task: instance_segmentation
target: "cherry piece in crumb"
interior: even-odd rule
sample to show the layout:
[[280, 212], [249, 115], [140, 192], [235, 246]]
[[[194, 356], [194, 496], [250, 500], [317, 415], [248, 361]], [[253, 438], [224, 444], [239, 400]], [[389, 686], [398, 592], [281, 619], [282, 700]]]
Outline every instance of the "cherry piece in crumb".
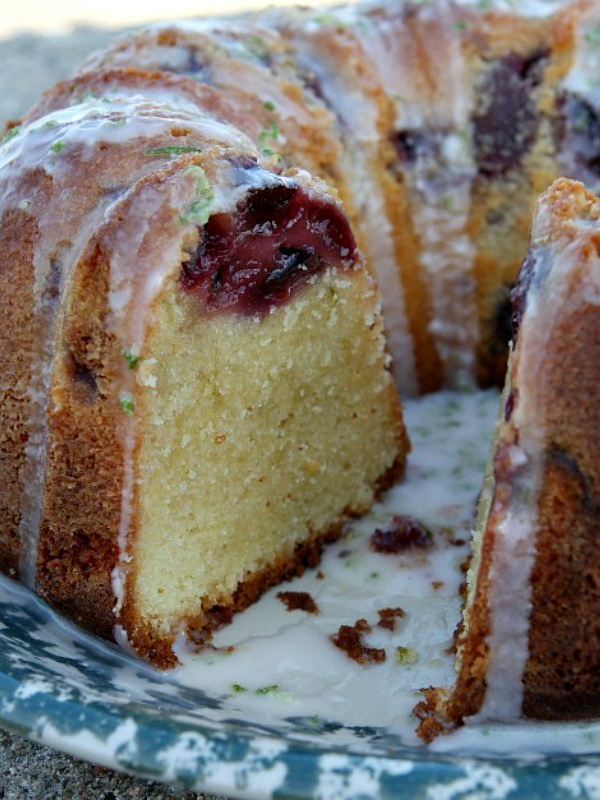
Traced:
[[376, 552], [386, 554], [394, 554], [413, 549], [426, 549], [432, 545], [432, 535], [417, 519], [407, 515], [395, 515], [388, 527], [376, 529], [370, 538], [370, 549]]
[[279, 184], [251, 190], [232, 213], [214, 213], [203, 227], [197, 250], [182, 267], [180, 283], [184, 291], [199, 298], [207, 312], [228, 310], [250, 316], [269, 313], [273, 308], [285, 304], [298, 288], [329, 265], [341, 268], [350, 266], [355, 255], [356, 243], [346, 217], [336, 204], [330, 200], [311, 195], [300, 186]]

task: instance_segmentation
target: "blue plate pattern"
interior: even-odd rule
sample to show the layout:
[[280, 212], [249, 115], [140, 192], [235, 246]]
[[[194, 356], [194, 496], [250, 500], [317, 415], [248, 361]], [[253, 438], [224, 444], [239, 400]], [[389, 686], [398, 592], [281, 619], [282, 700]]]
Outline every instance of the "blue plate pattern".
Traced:
[[21, 586], [0, 577], [0, 723], [8, 729], [80, 757], [120, 771], [189, 788], [257, 800], [276, 798], [307, 800], [411, 798], [415, 800], [554, 800], [562, 797], [600, 799], [600, 753], [582, 756], [558, 755], [542, 758], [467, 758], [404, 746], [385, 729], [366, 727], [347, 730], [303, 717], [287, 718], [282, 725], [268, 725], [233, 716], [223, 699], [178, 684], [117, 649], [77, 630]]

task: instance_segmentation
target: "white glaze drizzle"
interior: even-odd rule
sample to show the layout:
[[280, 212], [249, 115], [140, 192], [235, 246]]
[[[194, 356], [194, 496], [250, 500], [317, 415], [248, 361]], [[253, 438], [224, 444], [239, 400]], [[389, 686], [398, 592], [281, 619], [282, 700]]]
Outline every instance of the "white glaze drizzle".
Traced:
[[393, 229], [385, 208], [384, 199], [374, 179], [374, 161], [369, 161], [368, 150], [364, 147], [361, 157], [344, 158], [343, 163], [348, 164], [345, 173], [359, 211], [362, 222], [361, 229], [367, 243], [370, 260], [375, 267], [377, 283], [381, 292], [386, 334], [387, 347], [392, 357], [391, 370], [396, 383], [403, 395], [412, 396], [418, 395], [415, 355], [411, 334], [409, 330], [404, 289], [400, 277], [399, 266], [394, 252]]
[[[13, 139], [3, 145], [0, 154], [0, 167], [5, 177], [5, 207], [32, 208], [38, 216], [39, 238], [34, 256], [33, 296], [34, 300], [34, 348], [32, 352], [32, 366], [28, 395], [31, 403], [23, 474], [19, 533], [21, 544], [19, 569], [23, 582], [31, 588], [35, 588], [38, 544], [44, 496], [48, 426], [47, 414], [53, 361], [53, 349], [58, 310], [72, 268], [109, 207], [117, 198], [103, 198], [80, 225], [75, 225], [63, 208], [38, 200], [38, 189], [33, 190], [27, 197], [17, 188], [20, 174], [27, 169], [40, 169], [54, 177], [56, 195], [63, 196], [72, 184], [72, 167], [67, 161], [59, 171], [55, 169], [58, 156], [52, 149], [60, 123], [51, 115], [15, 135]], [[52, 276], [52, 261], [60, 258], [56, 277]], [[49, 292], [51, 288], [59, 292], [59, 298], [51, 298]], [[71, 243], [59, 249], [59, 240]], [[60, 277], [60, 285], [50, 286]], [[77, 115], [71, 114], [72, 121], [77, 121]]]
[[[515, 451], [515, 461], [527, 461], [526, 470], [522, 477], [513, 481], [511, 506], [506, 509], [501, 521], [495, 528], [494, 548], [490, 570], [490, 585], [488, 595], [488, 606], [490, 614], [490, 632], [487, 638], [490, 656], [486, 679], [485, 696], [478, 713], [468, 721], [476, 725], [489, 720], [509, 722], [521, 719], [524, 689], [522, 680], [529, 652], [529, 622], [532, 605], [531, 572], [535, 562], [536, 551], [535, 547], [537, 520], [536, 505], [540, 487], [541, 468], [541, 443], [537, 437], [532, 437]], [[514, 415], [516, 424], [538, 426], [536, 418], [530, 419], [525, 409]]]
[[[392, 73], [393, 90], [388, 91], [396, 106], [398, 129], [414, 130], [417, 137], [424, 131], [431, 131], [438, 136], [438, 146], [430, 150], [417, 150], [415, 162], [405, 168], [405, 177], [411, 188], [411, 210], [421, 245], [420, 261], [425, 273], [431, 307], [431, 319], [429, 329], [442, 362], [446, 384], [455, 388], [474, 384], [474, 355], [479, 333], [478, 329], [473, 268], [475, 249], [466, 230], [471, 204], [471, 186], [477, 172], [470, 150], [470, 118], [473, 101], [461, 47], [460, 35], [451, 7], [437, 4], [434, 19], [428, 6], [419, 9], [418, 19], [427, 40], [421, 43], [418, 55], [414, 53], [414, 31], [405, 29], [401, 15], [389, 15], [387, 19], [373, 20], [367, 26], [357, 26], [358, 34], [364, 42], [368, 53], [378, 67], [383, 85], [387, 84]], [[418, 86], [423, 57], [431, 58], [429, 73], [436, 76], [435, 85]], [[439, 67], [443, 64], [443, 78]]]
[[483, 12], [503, 12], [509, 14], [513, 14], [517, 13], [522, 17], [542, 18], [551, 16], [568, 4], [569, 0], [534, 0], [453, 0], [456, 5], [470, 7]]
[[[163, 22], [150, 26], [141, 40], [133, 38], [128, 47], [112, 49], [107, 57], [102, 53], [92, 56], [80, 69], [81, 74], [99, 66], [128, 67], [133, 64], [151, 70], [166, 69], [187, 74], [229, 93], [243, 108], [247, 106], [255, 115], [258, 108], [250, 102], [255, 100], [271, 106], [278, 122], [289, 120], [296, 125], [314, 125], [313, 111], [303, 98], [289, 92], [288, 79], [299, 89], [301, 85], [287, 55], [290, 45], [273, 29], [247, 22], [241, 24], [234, 20], [199, 19]], [[177, 43], [168, 45], [159, 39], [164, 31], [175, 32], [178, 38]], [[275, 55], [273, 63], [266, 65], [260, 58], [261, 52], [267, 52], [271, 48]], [[196, 71], [190, 64], [190, 54], [198, 53], [198, 65]]]
[[44, 496], [48, 439], [48, 426], [47, 413], [50, 401], [51, 378], [54, 365], [54, 339], [60, 304], [72, 269], [83, 252], [90, 237], [101, 222], [111, 203], [104, 200], [84, 222], [70, 249], [64, 253], [60, 270], [59, 298], [48, 298], [46, 285], [51, 275], [51, 266], [48, 257], [56, 243], [51, 220], [44, 220], [40, 227], [40, 241], [34, 257], [34, 290], [35, 318], [34, 329], [37, 342], [34, 346], [31, 377], [28, 392], [31, 404], [28, 428], [28, 440], [25, 449], [26, 460], [22, 478], [23, 484], [19, 530], [21, 545], [19, 572], [21, 580], [30, 588], [35, 589], [39, 537]]
[[[440, 194], [440, 186], [435, 177], [431, 179], [429, 172], [432, 165], [428, 158], [418, 159], [414, 175], [414, 191], [418, 200], [413, 206], [413, 214], [421, 245], [420, 261], [427, 277], [432, 313], [429, 327], [442, 363], [446, 385], [456, 388], [474, 386], [475, 345], [478, 339], [477, 311], [475, 298], [476, 283], [472, 269], [475, 253], [475, 248], [466, 230], [471, 202], [471, 187], [475, 172], [467, 155], [464, 166], [450, 160], [435, 164], [434, 169], [443, 171], [444, 192]], [[446, 137], [446, 141], [454, 151], [452, 140], [459, 141], [459, 147], [466, 154], [456, 134]]]
[[[460, 7], [465, 7], [483, 13], [504, 13], [512, 15], [517, 14], [521, 17], [542, 18], [551, 16], [570, 2], [577, 2], [577, 0], [451, 0], [450, 4]], [[442, 4], [437, 0], [417, 0], [420, 9], [428, 10], [432, 15], [437, 15]], [[382, 5], [381, 0], [364, 0], [359, 4], [359, 8], [367, 8], [378, 7]], [[406, 6], [411, 0], [404, 0]]]
[[[389, 348], [393, 358], [392, 369], [402, 393], [410, 395], [417, 389], [415, 357], [406, 312], [404, 289], [393, 241], [393, 234], [378, 176], [380, 165], [379, 147], [381, 134], [375, 101], [350, 72], [347, 76], [328, 50], [322, 32], [324, 27], [345, 29], [360, 42], [361, 50], [378, 75], [377, 82], [396, 105], [397, 126], [417, 132], [432, 130], [441, 137], [439, 151], [421, 155], [405, 172], [405, 178], [411, 187], [413, 219], [421, 241], [421, 261], [432, 307], [429, 329], [442, 362], [447, 385], [457, 387], [474, 385], [475, 348], [479, 337], [473, 268], [475, 249], [466, 230], [471, 206], [471, 185], [477, 173], [470, 151], [470, 117], [473, 101], [461, 47], [461, 38], [452, 6], [446, 4], [418, 7], [419, 20], [434, 38], [431, 74], [437, 75], [435, 85], [419, 86], [411, 31], [406, 28], [401, 10], [381, 16], [364, 16], [364, 6], [344, 6], [330, 10], [324, 15], [314, 11], [271, 12], [267, 17], [293, 33], [299, 62], [318, 77], [322, 92], [342, 123], [340, 134], [345, 141], [343, 163], [364, 230], [363, 235], [382, 292]], [[372, 3], [370, 9], [382, 9], [381, 4]], [[426, 50], [419, 48], [420, 60]]]

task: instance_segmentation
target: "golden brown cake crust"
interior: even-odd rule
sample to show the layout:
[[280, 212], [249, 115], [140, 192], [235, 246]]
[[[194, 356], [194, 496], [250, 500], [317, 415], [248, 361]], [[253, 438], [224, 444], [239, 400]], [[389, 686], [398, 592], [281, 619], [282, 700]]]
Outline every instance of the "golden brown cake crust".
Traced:
[[115, 600], [110, 575], [119, 557], [118, 539], [123, 475], [122, 451], [116, 436], [118, 406], [114, 394], [114, 365], [120, 356], [114, 337], [108, 334], [106, 325], [109, 260], [101, 245], [92, 245], [88, 254], [79, 262], [71, 289], [70, 307], [65, 315], [65, 326], [59, 338], [61, 357], [55, 368], [49, 424], [50, 445], [46, 477], [45, 502], [40, 533], [37, 577], [39, 593], [80, 624], [107, 637], [111, 637], [115, 621], [113, 610]]
[[545, 405], [546, 427], [545, 465], [539, 507], [539, 528], [537, 536], [537, 556], [532, 578], [533, 595], [529, 645], [530, 651], [524, 678], [524, 712], [526, 716], [548, 719], [588, 717], [600, 713], [600, 565], [598, 561], [598, 532], [600, 513], [600, 440], [593, 432], [600, 430], [600, 326], [597, 307], [589, 305], [565, 319], [553, 337], [553, 351], [546, 355], [548, 374], [548, 395]]
[[32, 266], [38, 233], [35, 219], [23, 211], [6, 211], [0, 221], [0, 250], [3, 254], [3, 270], [11, 276], [11, 281], [0, 280], [0, 372], [3, 377], [3, 389], [0, 395], [0, 413], [2, 420], [0, 439], [0, 571], [18, 576], [20, 553], [19, 523], [20, 519], [22, 483], [24, 479], [26, 430], [30, 407], [27, 393], [29, 381], [33, 331], [33, 301]]

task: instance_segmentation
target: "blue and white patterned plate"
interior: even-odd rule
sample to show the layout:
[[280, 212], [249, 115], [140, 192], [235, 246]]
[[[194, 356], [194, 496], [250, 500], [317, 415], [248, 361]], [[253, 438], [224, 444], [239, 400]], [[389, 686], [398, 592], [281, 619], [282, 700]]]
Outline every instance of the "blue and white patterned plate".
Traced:
[[600, 797], [600, 755], [580, 757], [558, 755], [540, 760], [472, 758], [430, 754], [426, 748], [409, 748], [399, 743], [383, 729], [369, 728], [353, 730], [356, 742], [348, 746], [335, 746], [336, 731], [325, 726], [321, 732], [310, 726], [310, 719], [287, 719], [285, 724], [268, 727], [224, 714], [223, 702], [199, 690], [184, 689], [116, 649], [80, 634], [22, 588], [0, 579], [0, 721], [4, 727], [72, 754], [118, 770], [195, 789], [243, 798], [277, 797], [328, 800], [335, 798], [405, 798], [435, 800], [519, 800]]
[[[240, 685], [224, 678], [236, 691], [219, 691], [190, 681], [176, 671], [162, 674], [117, 648], [85, 634], [59, 616], [26, 589], [0, 577], [0, 725], [75, 756], [138, 776], [237, 798], [319, 800], [409, 798], [413, 800], [550, 800], [561, 798], [600, 800], [600, 727], [597, 723], [569, 726], [539, 726], [526, 737], [498, 728], [481, 729], [473, 740], [443, 737], [432, 748], [409, 740], [397, 726], [333, 720], [329, 713], [315, 714], [315, 705], [293, 695], [308, 691], [304, 674], [293, 675], [287, 664], [282, 675], [294, 676], [293, 692], [280, 691], [269, 715], [259, 703], [271, 701], [261, 682], [274, 680], [271, 675], [250, 675], [243, 660], [244, 642], [239, 645]], [[322, 565], [324, 573], [342, 575], [333, 589], [318, 589], [327, 583], [311, 572], [299, 584], [313, 593], [325, 609], [329, 591], [338, 598], [345, 586], [351, 599], [378, 574], [370, 560], [384, 557], [361, 550], [362, 535], [370, 523], [362, 520], [357, 534], [330, 548]], [[287, 642], [300, 635], [305, 651], [320, 632], [316, 627], [307, 632], [301, 611], [288, 612], [273, 595], [246, 613], [249, 626], [268, 609], [272, 627], [251, 635], [250, 646], [270, 647], [285, 662]], [[368, 704], [393, 705], [391, 683], [400, 667], [389, 664], [387, 673], [374, 666], [367, 672], [331, 647], [330, 660], [354, 676], [346, 703]], [[458, 420], [478, 415], [472, 401], [451, 399], [437, 417], [459, 432]], [[407, 616], [417, 620], [420, 606], [429, 615], [451, 616], [438, 592], [427, 604], [419, 600]], [[386, 505], [375, 510], [374, 522], [379, 525], [394, 504], [404, 505], [401, 495], [393, 492]], [[418, 663], [402, 674], [407, 686], [419, 685]], [[409, 628], [405, 627], [386, 640], [388, 649], [396, 647]], [[325, 681], [328, 665], [312, 664], [315, 674]], [[394, 590], [410, 610], [409, 588]], [[358, 597], [367, 617], [370, 608], [366, 593]], [[412, 577], [413, 570], [402, 570], [400, 562], [394, 564], [395, 572]], [[531, 746], [532, 734], [542, 742], [537, 754]], [[226, 676], [228, 667], [225, 658], [215, 669]], [[327, 614], [308, 624], [326, 626]], [[419, 471], [418, 441], [412, 469]], [[496, 399], [490, 398], [488, 414], [491, 420]], [[496, 739], [511, 745], [495, 747]], [[421, 663], [429, 657], [423, 646]], [[447, 446], [457, 450], [456, 439]], [[431, 431], [432, 410], [427, 411]]]

